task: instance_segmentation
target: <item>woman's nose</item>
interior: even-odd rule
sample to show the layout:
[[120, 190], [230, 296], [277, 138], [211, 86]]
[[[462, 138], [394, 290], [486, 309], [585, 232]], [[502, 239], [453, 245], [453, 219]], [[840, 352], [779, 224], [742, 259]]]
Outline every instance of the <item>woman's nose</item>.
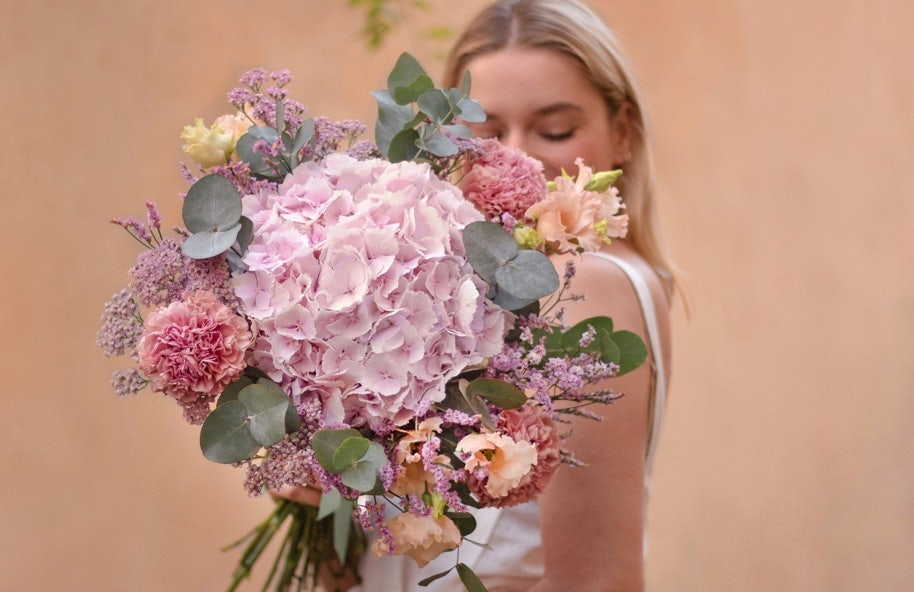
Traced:
[[499, 140], [502, 145], [521, 150], [526, 152], [525, 146], [524, 135], [517, 131], [507, 130], [502, 133]]

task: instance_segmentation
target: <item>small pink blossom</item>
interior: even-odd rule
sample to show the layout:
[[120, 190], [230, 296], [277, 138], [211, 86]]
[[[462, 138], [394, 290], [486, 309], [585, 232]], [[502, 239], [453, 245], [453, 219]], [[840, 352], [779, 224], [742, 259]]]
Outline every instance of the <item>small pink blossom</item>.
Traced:
[[460, 182], [460, 186], [466, 198], [475, 205], [490, 218], [498, 217], [506, 213], [517, 219], [521, 218], [528, 208], [545, 197], [547, 189], [542, 163], [517, 149], [503, 145], [495, 139], [487, 139], [482, 142], [482, 154], [469, 163], [469, 171]]
[[392, 538], [393, 548], [381, 537], [372, 544], [372, 550], [376, 556], [391, 555], [407, 555], [413, 558], [420, 568], [444, 552], [455, 549], [461, 544], [461, 536], [457, 527], [450, 518], [443, 516], [436, 518], [432, 516], [420, 516], [407, 512], [387, 520], [385, 524]]
[[245, 320], [221, 302], [209, 291], [186, 292], [183, 299], [153, 313], [147, 318], [137, 349], [139, 368], [149, 377], [153, 390], [163, 392], [183, 403], [190, 403], [201, 397], [209, 397], [219, 394], [225, 386], [237, 378], [246, 366], [245, 353], [253, 341], [253, 336]]

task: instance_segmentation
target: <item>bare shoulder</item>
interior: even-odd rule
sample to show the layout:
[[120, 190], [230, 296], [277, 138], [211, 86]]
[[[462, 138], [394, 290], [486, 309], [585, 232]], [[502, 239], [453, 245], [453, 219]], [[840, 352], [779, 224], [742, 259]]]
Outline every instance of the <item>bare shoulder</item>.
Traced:
[[[627, 273], [613, 261], [589, 253], [572, 258], [577, 271], [570, 291], [585, 296], [583, 301], [566, 304], [566, 312], [569, 323], [592, 316], [603, 315], [611, 317], [616, 328], [629, 330], [637, 333], [647, 340], [647, 329], [644, 311], [632, 282]], [[633, 268], [648, 287], [660, 335], [664, 360], [669, 362], [671, 348], [670, 341], [670, 305], [660, 279], [654, 270], [633, 250], [617, 245], [610, 252]], [[563, 261], [557, 261], [558, 265], [564, 265]]]

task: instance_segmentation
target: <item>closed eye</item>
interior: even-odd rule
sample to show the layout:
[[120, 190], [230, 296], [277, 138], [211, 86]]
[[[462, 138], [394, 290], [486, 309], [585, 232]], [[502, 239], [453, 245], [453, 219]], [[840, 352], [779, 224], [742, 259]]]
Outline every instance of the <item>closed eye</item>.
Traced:
[[566, 140], [571, 138], [574, 134], [574, 130], [570, 130], [562, 133], [540, 133], [541, 137], [549, 141], [557, 142]]

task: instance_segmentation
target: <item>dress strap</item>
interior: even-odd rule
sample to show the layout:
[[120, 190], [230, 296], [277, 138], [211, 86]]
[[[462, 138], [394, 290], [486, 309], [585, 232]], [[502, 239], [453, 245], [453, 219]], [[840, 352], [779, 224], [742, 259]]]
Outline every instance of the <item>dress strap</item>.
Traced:
[[614, 255], [598, 251], [591, 254], [615, 264], [627, 275], [635, 290], [641, 306], [645, 321], [649, 346], [652, 353], [652, 364], [651, 371], [653, 386], [649, 403], [649, 436], [646, 454], [646, 468], [649, 475], [659, 438], [664, 413], [666, 405], [666, 375], [659, 328], [653, 300], [649, 287], [642, 274], [632, 265], [626, 261]]

